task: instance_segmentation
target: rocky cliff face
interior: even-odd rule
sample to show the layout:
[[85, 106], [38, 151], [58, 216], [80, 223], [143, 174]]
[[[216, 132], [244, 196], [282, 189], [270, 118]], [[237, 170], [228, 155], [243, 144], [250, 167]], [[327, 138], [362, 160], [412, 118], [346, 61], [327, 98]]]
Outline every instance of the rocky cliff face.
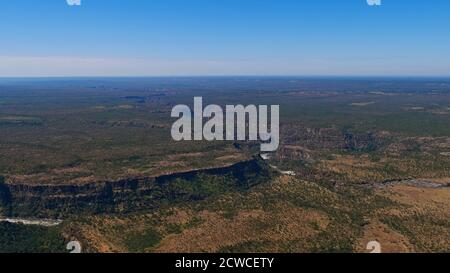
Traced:
[[12, 184], [5, 182], [0, 183], [0, 214], [9, 216], [57, 218], [84, 213], [94, 214], [101, 213], [126, 213], [135, 211], [152, 209], [170, 202], [179, 202], [200, 199], [229, 190], [244, 190], [268, 180], [272, 173], [262, 160], [257, 158], [226, 167], [193, 171], [155, 177], [125, 179], [118, 181], [108, 181], [79, 185], [29, 185], [16, 183]]

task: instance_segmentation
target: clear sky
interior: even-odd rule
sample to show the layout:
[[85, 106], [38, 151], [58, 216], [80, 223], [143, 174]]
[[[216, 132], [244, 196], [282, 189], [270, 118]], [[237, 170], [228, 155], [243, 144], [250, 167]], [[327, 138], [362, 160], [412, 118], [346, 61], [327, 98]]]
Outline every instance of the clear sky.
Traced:
[[450, 0], [382, 0], [382, 5], [377, 7], [369, 6], [365, 0], [82, 0], [82, 6], [68, 6], [65, 0], [0, 0], [0, 77], [23, 76], [98, 76], [227, 75], [391, 75], [450, 76]]

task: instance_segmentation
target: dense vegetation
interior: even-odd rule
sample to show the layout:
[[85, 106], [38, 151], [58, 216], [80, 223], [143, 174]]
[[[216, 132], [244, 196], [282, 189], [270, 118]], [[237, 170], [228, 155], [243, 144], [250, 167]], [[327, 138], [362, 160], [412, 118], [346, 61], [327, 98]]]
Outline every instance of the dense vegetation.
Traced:
[[61, 253], [66, 252], [64, 240], [61, 235], [59, 228], [50, 228], [34, 226], [29, 226], [14, 224], [0, 222], [0, 253], [6, 253], [10, 252], [15, 253]]

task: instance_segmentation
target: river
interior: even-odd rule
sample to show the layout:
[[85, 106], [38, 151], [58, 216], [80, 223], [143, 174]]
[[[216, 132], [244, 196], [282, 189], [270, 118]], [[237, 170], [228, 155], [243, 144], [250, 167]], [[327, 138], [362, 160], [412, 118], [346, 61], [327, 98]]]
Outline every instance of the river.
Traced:
[[30, 219], [12, 218], [0, 218], [0, 223], [2, 222], [6, 222], [15, 224], [32, 225], [42, 226], [47, 227], [51, 227], [59, 225], [62, 223], [62, 220], [39, 219]]

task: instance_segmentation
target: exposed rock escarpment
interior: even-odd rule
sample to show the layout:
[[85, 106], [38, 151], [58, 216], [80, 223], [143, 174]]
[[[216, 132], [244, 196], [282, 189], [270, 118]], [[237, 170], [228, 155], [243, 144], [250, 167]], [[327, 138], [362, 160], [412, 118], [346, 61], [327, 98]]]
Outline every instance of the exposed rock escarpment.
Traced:
[[203, 199], [215, 194], [223, 193], [229, 190], [244, 190], [268, 180], [272, 173], [265, 163], [259, 157], [229, 166], [218, 168], [206, 169], [153, 177], [133, 178], [116, 181], [104, 181], [79, 185], [30, 185], [0, 181], [0, 214], [7, 216], [19, 216], [46, 217], [55, 218], [82, 213], [125, 213], [159, 207], [169, 203]]

